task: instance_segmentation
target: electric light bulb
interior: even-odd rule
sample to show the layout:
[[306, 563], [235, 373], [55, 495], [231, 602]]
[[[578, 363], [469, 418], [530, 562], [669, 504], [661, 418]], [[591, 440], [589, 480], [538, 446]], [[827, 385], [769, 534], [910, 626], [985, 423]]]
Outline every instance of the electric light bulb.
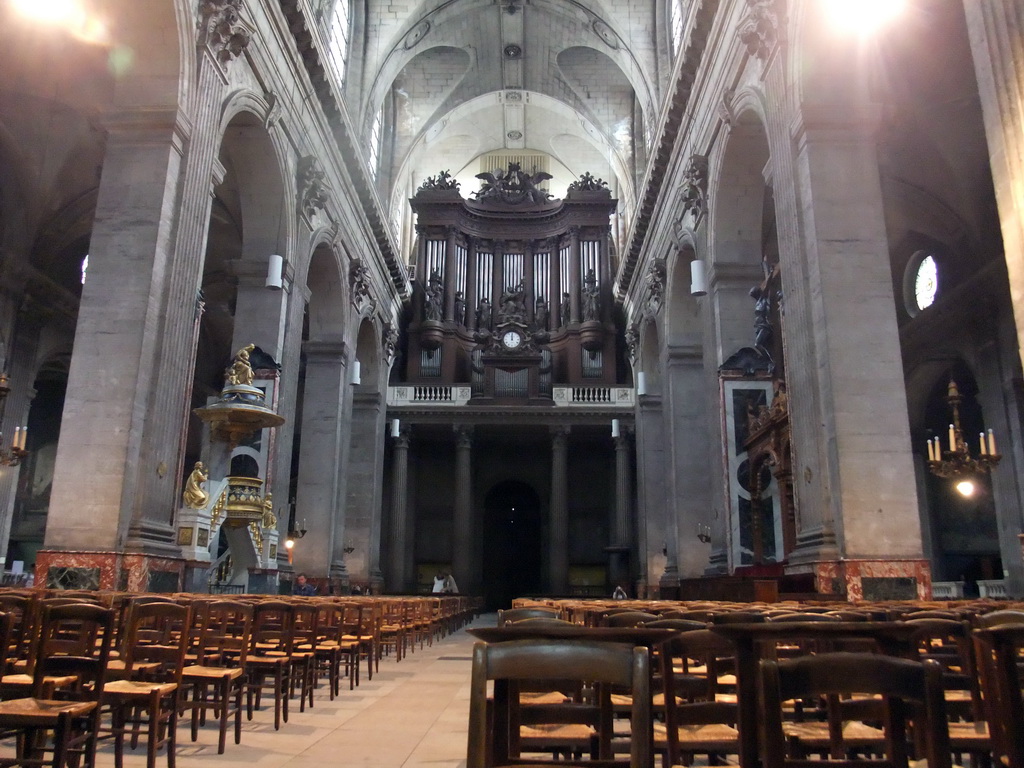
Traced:
[[966, 479], [957, 482], [955, 486], [957, 491], [964, 497], [971, 497], [975, 492], [976, 488], [975, 484], [972, 480]]

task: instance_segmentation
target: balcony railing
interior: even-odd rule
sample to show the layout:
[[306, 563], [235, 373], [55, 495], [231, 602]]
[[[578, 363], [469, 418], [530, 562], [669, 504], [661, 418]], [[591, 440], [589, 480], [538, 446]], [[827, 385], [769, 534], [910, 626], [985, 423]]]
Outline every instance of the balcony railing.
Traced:
[[[471, 400], [471, 388], [467, 385], [425, 385], [411, 384], [388, 387], [388, 407], [415, 406], [459, 407], [468, 405]], [[561, 408], [590, 408], [595, 407], [631, 409], [635, 406], [635, 389], [628, 387], [574, 387], [556, 386], [551, 390], [555, 406]]]

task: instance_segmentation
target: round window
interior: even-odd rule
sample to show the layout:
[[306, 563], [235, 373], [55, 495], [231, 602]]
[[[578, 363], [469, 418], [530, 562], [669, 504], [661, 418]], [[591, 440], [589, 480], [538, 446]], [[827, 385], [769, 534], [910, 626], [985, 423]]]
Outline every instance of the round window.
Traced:
[[904, 299], [907, 310], [911, 316], [915, 316], [932, 305], [938, 296], [940, 277], [939, 261], [931, 251], [918, 251], [909, 259], [904, 276]]

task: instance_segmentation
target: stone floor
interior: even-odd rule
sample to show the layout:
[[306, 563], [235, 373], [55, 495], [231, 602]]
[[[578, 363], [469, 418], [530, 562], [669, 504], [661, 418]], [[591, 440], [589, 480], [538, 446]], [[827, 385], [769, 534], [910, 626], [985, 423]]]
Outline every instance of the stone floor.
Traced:
[[[244, 721], [241, 745], [235, 745], [230, 734], [225, 754], [217, 755], [217, 729], [211, 724], [200, 730], [199, 742], [191, 743], [187, 715], [178, 730], [177, 768], [354, 768], [358, 766], [377, 768], [458, 768], [465, 766], [472, 639], [464, 630], [408, 655], [400, 663], [386, 657], [371, 682], [364, 677], [357, 689], [349, 691], [344, 680], [342, 694], [332, 702], [323, 686], [317, 692], [314, 709], [299, 713], [297, 699], [292, 700], [289, 721], [274, 732], [272, 708], [266, 706], [249, 721]], [[125, 768], [145, 768], [144, 744], [133, 753], [126, 752]], [[110, 746], [102, 746], [97, 768], [113, 768], [113, 755]], [[496, 617], [492, 614], [477, 619], [472, 626], [494, 625]], [[166, 767], [166, 758], [161, 751], [156, 768]]]

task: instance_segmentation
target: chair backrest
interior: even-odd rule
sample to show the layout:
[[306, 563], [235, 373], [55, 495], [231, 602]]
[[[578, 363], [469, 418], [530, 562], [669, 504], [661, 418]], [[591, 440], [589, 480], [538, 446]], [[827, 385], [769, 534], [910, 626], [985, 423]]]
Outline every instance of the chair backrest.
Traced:
[[202, 665], [245, 666], [252, 634], [253, 606], [247, 602], [227, 600], [211, 601], [204, 608], [204, 616], [198, 634], [197, 662]]
[[255, 604], [253, 608], [252, 633], [249, 650], [250, 656], [264, 654], [269, 651], [291, 654], [293, 647], [293, 620], [294, 612], [292, 603], [281, 600], [265, 600]]
[[635, 627], [643, 625], [651, 621], [655, 621], [660, 618], [657, 614], [641, 611], [634, 610], [615, 613], [606, 616], [603, 622], [605, 626], [614, 627]]
[[1006, 624], [1024, 624], [1024, 611], [1008, 609], [995, 611], [986, 614], [982, 614], [976, 617], [976, 622], [979, 627], [991, 627]]
[[0, 674], [5, 673], [8, 667], [18, 660], [29, 660], [37, 619], [36, 612], [35, 599], [30, 596], [8, 593], [0, 593], [0, 610], [8, 615], [10, 626], [8, 643], [4, 648], [5, 667], [0, 668]]
[[[601, 758], [609, 761], [602, 765], [618, 765], [633, 768], [650, 768], [652, 759], [650, 673], [649, 653], [646, 648], [603, 642], [580, 640], [529, 639], [495, 643], [476, 643], [473, 654], [467, 768], [485, 768], [490, 753], [494, 764], [515, 765], [518, 755], [510, 754], [510, 745], [518, 740], [518, 725], [522, 720], [523, 708], [518, 699], [518, 683], [528, 681], [557, 681], [574, 680], [595, 685], [596, 703], [599, 715], [597, 724]], [[626, 687], [632, 694], [630, 756], [628, 761], [611, 760], [612, 714], [610, 700], [610, 687]], [[579, 712], [585, 723], [594, 724], [594, 707], [567, 708], [558, 705], [549, 710], [557, 723], [578, 722], [570, 719], [573, 712]], [[489, 681], [494, 681], [493, 725], [489, 727], [487, 691]], [[529, 765], [585, 765], [589, 762], [547, 761], [531, 759]], [[539, 705], [532, 708], [536, 716], [546, 711]]]
[[518, 621], [529, 618], [558, 618], [558, 612], [556, 609], [538, 606], [528, 607], [499, 610], [498, 615], [497, 626], [502, 627], [509, 623]]
[[186, 651], [190, 642], [191, 622], [191, 607], [164, 600], [133, 603], [127, 617], [127, 624], [122, 636], [122, 647], [126, 677], [130, 679], [134, 676], [135, 665], [141, 663], [155, 663], [159, 665], [156, 671], [147, 667], [146, 674], [164, 681], [180, 682]]
[[74, 688], [62, 689], [61, 694], [84, 700], [99, 701], [105, 683], [106, 669], [114, 634], [116, 615], [114, 610], [84, 603], [73, 603], [62, 605], [47, 604], [44, 600], [34, 656], [36, 660], [33, 676], [33, 695], [39, 699], [44, 694], [47, 676], [75, 676], [77, 680]]
[[[951, 768], [948, 726], [942, 683], [942, 668], [932, 660], [920, 662], [874, 654], [837, 652], [801, 657], [784, 661], [762, 660], [760, 681], [764, 738], [762, 758], [765, 768], [782, 768], [789, 765], [805, 765], [807, 760], [800, 758], [790, 762], [789, 742], [783, 729], [783, 703], [792, 700], [817, 701], [824, 696], [837, 706], [837, 697], [850, 694], [865, 694], [883, 696], [879, 715], [884, 727], [886, 761], [862, 759], [858, 765], [883, 765], [908, 768], [907, 720], [914, 720], [913, 732], [921, 753], [917, 755], [927, 759], [929, 768]], [[830, 716], [830, 734], [833, 739], [833, 754], [841, 753], [842, 723]], [[831, 761], [822, 757], [821, 766], [827, 768]]]
[[1021, 655], [1024, 650], [1024, 624], [1006, 623], [975, 630], [973, 634], [991, 737], [995, 765], [1007, 764], [1013, 768], [1024, 766], [1024, 729], [1020, 728], [1024, 720], [1024, 696], [1022, 692]]

